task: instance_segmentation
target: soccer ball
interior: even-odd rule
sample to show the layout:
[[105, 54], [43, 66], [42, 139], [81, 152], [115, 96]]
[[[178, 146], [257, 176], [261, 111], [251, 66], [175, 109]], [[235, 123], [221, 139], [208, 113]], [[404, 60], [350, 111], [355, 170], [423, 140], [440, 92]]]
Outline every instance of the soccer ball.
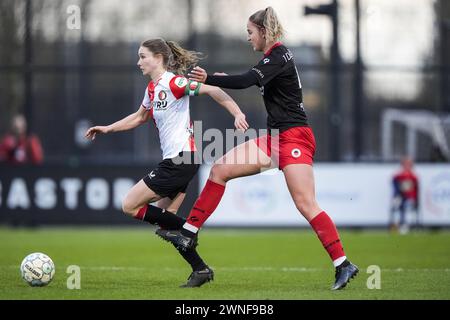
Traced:
[[29, 285], [33, 286], [45, 286], [50, 283], [55, 273], [55, 267], [53, 262], [50, 257], [42, 253], [38, 252], [36, 253], [32, 253], [25, 257], [21, 264], [20, 268], [21, 276]]

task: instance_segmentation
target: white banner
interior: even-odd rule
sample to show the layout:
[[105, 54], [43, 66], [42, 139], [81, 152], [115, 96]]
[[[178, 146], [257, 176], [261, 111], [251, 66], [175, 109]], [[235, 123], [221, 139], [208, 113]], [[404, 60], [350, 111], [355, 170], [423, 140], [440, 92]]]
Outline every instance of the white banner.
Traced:
[[[394, 164], [315, 164], [314, 169], [316, 184], [316, 197], [320, 207], [330, 215], [337, 225], [354, 226], [372, 226], [388, 225], [393, 191], [392, 182], [392, 177], [401, 168]], [[231, 180], [227, 185], [226, 190], [221, 202], [215, 212], [207, 221], [207, 225], [222, 226], [305, 226], [309, 225], [296, 208], [288, 191], [283, 174], [278, 170], [271, 170], [258, 175]], [[418, 165], [414, 168], [419, 180], [420, 205], [419, 212], [420, 221], [424, 225], [445, 225], [450, 226], [450, 165], [434, 164]], [[202, 166], [200, 170], [200, 191], [209, 175], [210, 166]]]

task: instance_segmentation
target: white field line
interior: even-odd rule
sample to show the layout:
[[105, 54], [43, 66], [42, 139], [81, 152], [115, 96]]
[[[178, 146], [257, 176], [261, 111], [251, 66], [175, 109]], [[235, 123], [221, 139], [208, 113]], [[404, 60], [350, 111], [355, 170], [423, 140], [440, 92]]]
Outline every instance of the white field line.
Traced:
[[[272, 267], [218, 267], [210, 266], [215, 270], [219, 271], [232, 272], [240, 271], [247, 272], [264, 272], [268, 271], [275, 272], [308, 272], [329, 271], [333, 267], [327, 268], [317, 268], [295, 267], [280, 267], [276, 268]], [[81, 270], [100, 271], [146, 271], [154, 269], [150, 266], [148, 268], [144, 267], [134, 267], [112, 266], [80, 266]], [[450, 268], [381, 268], [381, 271], [388, 272], [450, 272]], [[159, 270], [170, 272], [180, 271], [182, 268], [164, 267]], [[0, 266], [0, 269], [5, 268], [19, 268], [19, 266], [11, 265], [7, 266]]]

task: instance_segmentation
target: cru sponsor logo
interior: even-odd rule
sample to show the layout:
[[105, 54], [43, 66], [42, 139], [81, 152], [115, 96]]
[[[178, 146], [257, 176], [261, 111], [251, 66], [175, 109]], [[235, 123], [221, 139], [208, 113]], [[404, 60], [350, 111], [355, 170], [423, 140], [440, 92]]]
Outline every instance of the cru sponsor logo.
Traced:
[[167, 108], [168, 104], [168, 102], [166, 101], [152, 101], [151, 104], [151, 108], [154, 108], [155, 111], [165, 110]]

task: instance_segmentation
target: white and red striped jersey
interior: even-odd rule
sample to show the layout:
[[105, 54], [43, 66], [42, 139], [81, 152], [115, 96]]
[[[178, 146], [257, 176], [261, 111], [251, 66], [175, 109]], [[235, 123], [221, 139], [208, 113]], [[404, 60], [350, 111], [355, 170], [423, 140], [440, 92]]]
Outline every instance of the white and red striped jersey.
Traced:
[[167, 71], [156, 81], [150, 81], [145, 91], [142, 106], [151, 113], [151, 116], [158, 130], [163, 158], [163, 159], [174, 158], [182, 151], [195, 151], [196, 149], [193, 134], [193, 126], [190, 119], [189, 102], [189, 95], [198, 95], [200, 83], [189, 80], [182, 76], [176, 75]]

